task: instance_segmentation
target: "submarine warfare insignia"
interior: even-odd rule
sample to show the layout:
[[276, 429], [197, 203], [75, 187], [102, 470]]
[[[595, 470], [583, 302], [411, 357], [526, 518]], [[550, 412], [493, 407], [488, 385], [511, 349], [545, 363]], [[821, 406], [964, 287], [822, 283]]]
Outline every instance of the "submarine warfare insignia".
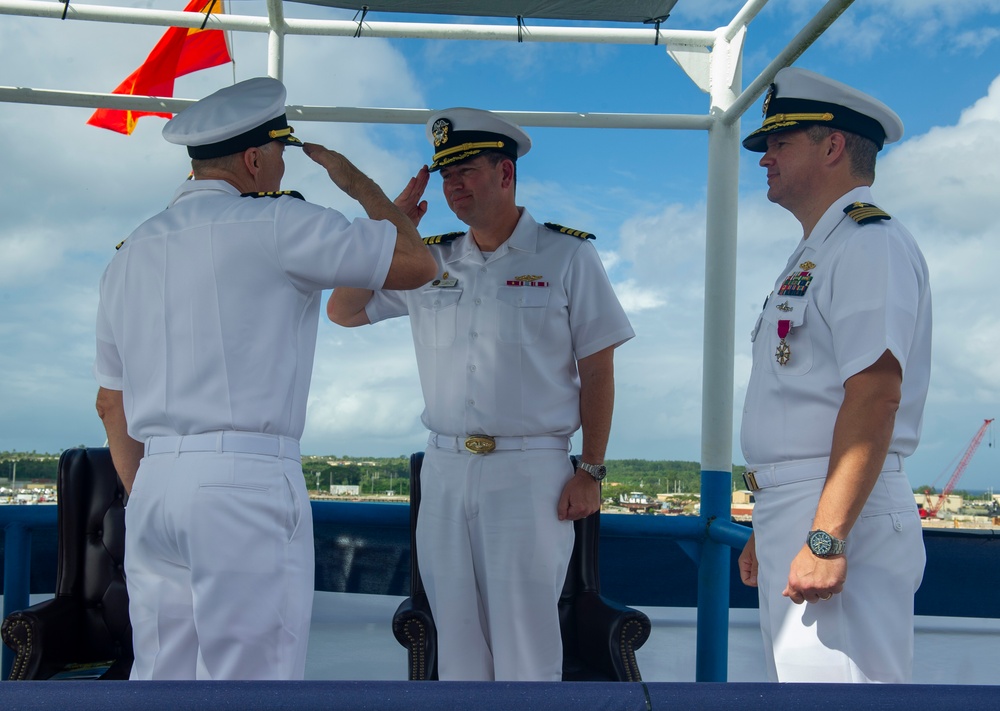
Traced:
[[864, 225], [883, 220], [890, 220], [892, 217], [873, 204], [860, 202], [855, 202], [844, 208], [843, 212], [860, 225]]
[[783, 312], [788, 312], [794, 310], [789, 304], [787, 300], [775, 306], [776, 309]]
[[554, 231], [584, 239], [597, 239], [594, 234], [570, 228], [551, 222], [545, 222], [544, 226]]
[[267, 197], [276, 198], [284, 196], [289, 196], [297, 199], [304, 200], [303, 194], [293, 190], [283, 190], [281, 191], [254, 192], [242, 193], [240, 197], [247, 197], [258, 198]]
[[786, 337], [789, 333], [791, 329], [791, 324], [790, 320], [784, 319], [778, 320], [777, 332], [780, 340], [775, 353], [776, 360], [780, 366], [784, 366], [789, 362], [791, 353], [790, 347], [786, 341]]
[[429, 236], [422, 239], [423, 243], [427, 245], [442, 245], [449, 244], [466, 233], [462, 231], [457, 231], [439, 235]]

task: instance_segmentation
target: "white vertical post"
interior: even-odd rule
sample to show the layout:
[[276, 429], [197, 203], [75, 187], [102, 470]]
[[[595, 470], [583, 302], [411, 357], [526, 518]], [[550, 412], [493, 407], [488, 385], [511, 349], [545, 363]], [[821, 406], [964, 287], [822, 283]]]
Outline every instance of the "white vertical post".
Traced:
[[[714, 520], [729, 521], [732, 467], [735, 295], [739, 158], [739, 124], [715, 120], [709, 131], [704, 330], [703, 353], [701, 480], [701, 516], [708, 528]], [[727, 681], [730, 546], [707, 537], [702, 543], [699, 568], [696, 680], [701, 681]], [[742, 30], [729, 42], [721, 30], [711, 52], [709, 89], [712, 115], [717, 120], [735, 100], [741, 80]]]
[[279, 80], [283, 79], [283, 60], [285, 32], [285, 23], [283, 9], [283, 0], [267, 0], [267, 8], [270, 28], [268, 32], [268, 75]]

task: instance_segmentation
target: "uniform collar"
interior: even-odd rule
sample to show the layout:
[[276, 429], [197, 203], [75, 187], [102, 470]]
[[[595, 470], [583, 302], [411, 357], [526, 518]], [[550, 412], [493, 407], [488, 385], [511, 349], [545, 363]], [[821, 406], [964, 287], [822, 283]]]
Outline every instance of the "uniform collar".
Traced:
[[[493, 254], [496, 257], [501, 257], [510, 250], [532, 253], [537, 252], [538, 225], [526, 208], [521, 208], [521, 215], [518, 222], [510, 236], [505, 242], [501, 244]], [[456, 243], [456, 248], [446, 262], [452, 262], [468, 258], [481, 253], [468, 230]]]
[[176, 202], [186, 195], [204, 191], [217, 191], [236, 196], [241, 194], [236, 188], [226, 181], [220, 180], [187, 180], [179, 186], [170, 202], [169, 206], [173, 206]]
[[817, 249], [832, 234], [834, 230], [846, 216], [843, 210], [845, 206], [854, 202], [872, 202], [871, 188], [867, 186], [860, 186], [851, 190], [839, 199], [834, 201], [816, 224], [807, 241], [807, 246]]

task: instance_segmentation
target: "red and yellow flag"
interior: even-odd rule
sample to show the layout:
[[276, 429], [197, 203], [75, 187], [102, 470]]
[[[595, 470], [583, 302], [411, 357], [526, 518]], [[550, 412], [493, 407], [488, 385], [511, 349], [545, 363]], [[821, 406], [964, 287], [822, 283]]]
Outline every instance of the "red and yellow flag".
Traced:
[[[207, 29], [170, 27], [153, 49], [145, 61], [114, 90], [113, 94], [172, 97], [175, 78], [197, 71], [232, 61], [224, 31], [216, 29]], [[140, 116], [161, 116], [169, 119], [173, 115], [168, 113], [108, 109], [99, 109], [87, 120], [88, 124], [131, 135]], [[223, 0], [192, 0], [183, 10], [205, 14], [221, 14], [223, 10]]]

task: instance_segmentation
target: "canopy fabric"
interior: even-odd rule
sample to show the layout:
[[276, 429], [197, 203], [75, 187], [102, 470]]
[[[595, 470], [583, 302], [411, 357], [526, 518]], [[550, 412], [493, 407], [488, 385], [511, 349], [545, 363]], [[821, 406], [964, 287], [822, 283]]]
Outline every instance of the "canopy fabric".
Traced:
[[353, 2], [342, 0], [294, 0], [311, 4], [361, 11], [366, 8], [369, 13], [381, 12], [501, 17], [513, 18], [517, 17], [571, 20], [587, 20], [629, 22], [650, 22], [665, 19], [679, 0], [358, 0]]

